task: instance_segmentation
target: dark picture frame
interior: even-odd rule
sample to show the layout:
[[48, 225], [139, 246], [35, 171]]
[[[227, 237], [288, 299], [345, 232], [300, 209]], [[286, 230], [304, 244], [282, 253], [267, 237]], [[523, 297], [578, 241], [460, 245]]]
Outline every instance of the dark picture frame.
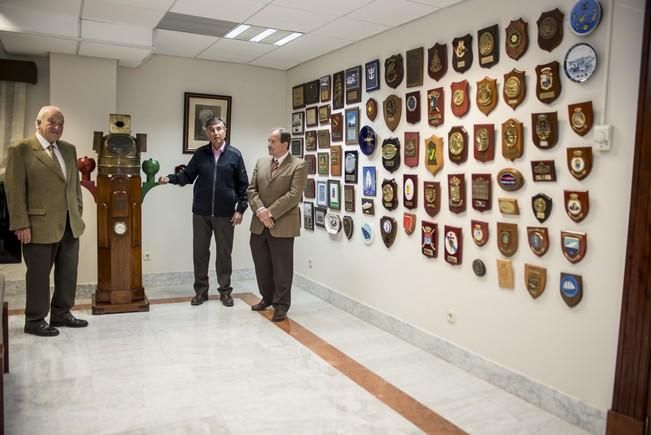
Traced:
[[305, 151], [316, 151], [317, 149], [317, 134], [316, 130], [309, 130], [305, 132]]
[[303, 229], [314, 230], [314, 204], [311, 202], [303, 202]]
[[343, 137], [344, 131], [344, 121], [342, 112], [332, 113], [330, 118], [331, 128], [331, 138], [332, 142], [338, 142], [343, 141], [344, 135]]
[[353, 104], [361, 102], [361, 85], [362, 81], [361, 70], [361, 65], [347, 69], [345, 78], [346, 82], [346, 104]]
[[296, 135], [303, 134], [305, 130], [304, 131], [305, 125], [305, 112], [301, 111], [302, 112], [296, 112], [292, 113], [292, 118], [291, 123], [292, 121], [291, 134]]
[[305, 104], [308, 105], [315, 104], [319, 102], [319, 94], [320, 84], [319, 80], [314, 80], [305, 84]]
[[327, 75], [319, 78], [320, 88], [320, 102], [326, 102], [330, 101], [331, 97], [331, 75]]
[[339, 180], [333, 180], [331, 179], [327, 181], [328, 199], [328, 208], [335, 210], [341, 210], [341, 184]]
[[326, 105], [319, 106], [319, 113], [318, 111], [319, 123], [321, 125], [326, 125], [330, 124], [330, 116], [331, 112], [330, 105], [328, 104]]
[[320, 227], [325, 228], [325, 217], [327, 213], [327, 208], [325, 207], [321, 207], [317, 206], [315, 209], [315, 217], [314, 221], [316, 226]]
[[301, 109], [301, 108], [305, 107], [305, 84], [301, 84], [293, 87], [292, 90], [292, 102], [293, 110]]
[[378, 58], [365, 64], [365, 74], [366, 92], [374, 91], [380, 89], [380, 63]]
[[340, 109], [344, 107], [345, 88], [345, 75], [344, 71], [340, 71], [333, 75], [333, 87], [332, 106], [333, 110]]
[[303, 157], [303, 139], [302, 137], [300, 138], [292, 138], [290, 144], [290, 150], [292, 155], [295, 156]]
[[327, 181], [323, 180], [317, 180], [316, 191], [316, 202], [317, 206], [327, 207], [328, 203], [328, 192]]
[[306, 127], [313, 127], [318, 126], [318, 108], [317, 106], [313, 106], [306, 109], [305, 121]]
[[208, 119], [215, 116], [221, 118], [224, 122], [226, 129], [226, 143], [230, 143], [230, 123], [231, 117], [232, 97], [227, 96], [185, 92], [184, 97], [183, 152], [185, 154], [192, 154], [195, 150], [209, 142], [209, 140], [204, 131], [203, 126]]
[[353, 108], [349, 108], [345, 110], [345, 143], [348, 145], [354, 145], [358, 144], [359, 136], [359, 110], [358, 106]]

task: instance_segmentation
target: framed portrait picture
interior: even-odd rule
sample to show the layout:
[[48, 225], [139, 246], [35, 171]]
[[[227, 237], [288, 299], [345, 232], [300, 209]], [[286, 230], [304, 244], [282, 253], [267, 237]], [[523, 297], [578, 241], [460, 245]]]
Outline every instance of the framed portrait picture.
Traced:
[[351, 108], [345, 110], [345, 130], [346, 134], [345, 139], [345, 143], [352, 145], [358, 144], [359, 126], [359, 107]]
[[319, 107], [319, 124], [322, 125], [326, 125], [330, 123], [330, 105], [328, 104], [329, 105], [324, 105]]
[[332, 106], [333, 110], [342, 109], [344, 106], [345, 86], [344, 71], [340, 71], [333, 75], [333, 99]]
[[322, 130], [318, 130], [317, 134], [318, 144], [318, 148], [329, 148], [330, 146], [330, 132], [327, 128]]
[[310, 107], [306, 109], [305, 116], [306, 120], [305, 125], [306, 123], [306, 127], [311, 127], [318, 126], [318, 109], [315, 105], [314, 107]]
[[335, 113], [331, 114], [330, 120], [331, 126], [331, 138], [333, 142], [338, 142], [343, 141], [343, 125], [344, 125], [342, 113], [338, 112], [340, 113]]
[[327, 208], [323, 207], [316, 207], [315, 210], [315, 226], [325, 228], [325, 217], [327, 213]]
[[325, 76], [321, 77], [319, 81], [320, 85], [320, 101], [325, 102], [330, 101], [331, 97], [331, 78], [330, 74]]
[[328, 189], [326, 181], [317, 181], [317, 186], [316, 191], [317, 189], [316, 202], [317, 206], [327, 207], [328, 203]]
[[190, 154], [194, 152], [197, 148], [206, 144], [209, 140], [203, 128], [206, 121], [213, 117], [221, 118], [224, 122], [226, 129], [226, 143], [230, 143], [230, 130], [231, 108], [232, 98], [229, 96], [193, 93], [186, 92], [184, 95], [184, 118], [183, 141], [183, 153]]
[[316, 130], [309, 130], [305, 132], [305, 151], [316, 151], [317, 149], [317, 137]]
[[376, 196], [376, 168], [373, 166], [363, 166], [363, 194], [366, 196]]
[[292, 138], [291, 141], [290, 146], [290, 150], [292, 155], [302, 157], [303, 155], [303, 138]]
[[346, 79], [346, 104], [350, 104], [359, 103], [361, 100], [361, 66], [355, 66], [357, 67], [350, 68], [346, 70], [345, 81]]
[[319, 88], [320, 84], [319, 80], [315, 80], [305, 84], [305, 105], [315, 104], [319, 102]]
[[308, 178], [307, 181], [305, 189], [303, 193], [305, 198], [308, 199], [314, 199], [316, 195], [316, 184], [314, 179], [312, 178]]
[[340, 180], [327, 180], [328, 192], [328, 207], [335, 210], [341, 210], [341, 201]]
[[301, 109], [301, 108], [305, 107], [305, 85], [301, 84], [292, 88], [292, 96], [293, 110]]
[[304, 133], [305, 121], [305, 113], [301, 111], [302, 112], [296, 112], [292, 113], [292, 134], [297, 135]]
[[374, 91], [380, 89], [380, 67], [379, 60], [377, 59], [372, 61], [365, 64], [366, 92]]
[[317, 154], [318, 168], [318, 173], [319, 175], [328, 176], [329, 174], [329, 153], [327, 152], [320, 152]]
[[303, 202], [303, 228], [310, 230], [314, 230], [314, 204], [311, 202]]

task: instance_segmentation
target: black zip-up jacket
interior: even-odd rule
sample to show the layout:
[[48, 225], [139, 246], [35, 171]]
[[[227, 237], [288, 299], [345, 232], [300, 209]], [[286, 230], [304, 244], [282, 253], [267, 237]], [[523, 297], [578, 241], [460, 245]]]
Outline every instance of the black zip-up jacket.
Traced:
[[246, 190], [248, 186], [248, 178], [244, 162], [240, 151], [227, 143], [216, 165], [214, 156], [210, 143], [197, 149], [184, 171], [168, 175], [169, 183], [182, 186], [194, 183], [194, 191], [192, 211], [195, 215], [222, 217], [232, 217], [235, 210], [243, 214], [248, 206]]

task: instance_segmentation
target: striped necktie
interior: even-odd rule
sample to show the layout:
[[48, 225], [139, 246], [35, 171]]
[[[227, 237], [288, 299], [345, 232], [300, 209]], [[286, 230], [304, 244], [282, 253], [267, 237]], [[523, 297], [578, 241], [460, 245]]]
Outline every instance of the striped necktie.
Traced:
[[274, 158], [273, 161], [271, 169], [271, 172], [272, 176], [274, 175], [276, 171], [279, 167], [279, 163], [280, 164], [278, 160]]
[[61, 171], [63, 174], [63, 171], [59, 160], [57, 156], [54, 151], [55, 147], [53, 144], [50, 144], [47, 149], [48, 149], [49, 154], [52, 159], [57, 165], [58, 167]]

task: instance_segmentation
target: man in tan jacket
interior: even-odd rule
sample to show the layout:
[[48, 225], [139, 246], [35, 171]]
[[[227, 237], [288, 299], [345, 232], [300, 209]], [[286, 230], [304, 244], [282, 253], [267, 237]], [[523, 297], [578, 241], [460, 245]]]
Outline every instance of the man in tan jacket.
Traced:
[[294, 237], [300, 236], [300, 217], [298, 204], [307, 182], [307, 174], [305, 161], [289, 154], [290, 133], [279, 128], [271, 131], [268, 137], [268, 148], [270, 156], [259, 159], [256, 164], [247, 193], [250, 206], [255, 215], [252, 219], [250, 244], [258, 285], [262, 298], [258, 304], [251, 306], [254, 311], [263, 310], [272, 305], [274, 309], [273, 322], [285, 321], [291, 302], [291, 290], [293, 275], [293, 249]]
[[[45, 106], [40, 110], [36, 120], [36, 134], [9, 147], [5, 181], [6, 194], [10, 218], [10, 227], [23, 245], [24, 258], [27, 267], [26, 284], [25, 333], [41, 336], [57, 336], [59, 332], [56, 326], [83, 327], [88, 325], [87, 321], [75, 318], [70, 312], [75, 300], [79, 251], [79, 238], [85, 227], [82, 217], [82, 198], [76, 162], [76, 151], [73, 145], [59, 140], [63, 133], [64, 117], [60, 109], [54, 106]], [[54, 265], [54, 292], [50, 302], [50, 273]], [[50, 311], [50, 325], [45, 321]]]

